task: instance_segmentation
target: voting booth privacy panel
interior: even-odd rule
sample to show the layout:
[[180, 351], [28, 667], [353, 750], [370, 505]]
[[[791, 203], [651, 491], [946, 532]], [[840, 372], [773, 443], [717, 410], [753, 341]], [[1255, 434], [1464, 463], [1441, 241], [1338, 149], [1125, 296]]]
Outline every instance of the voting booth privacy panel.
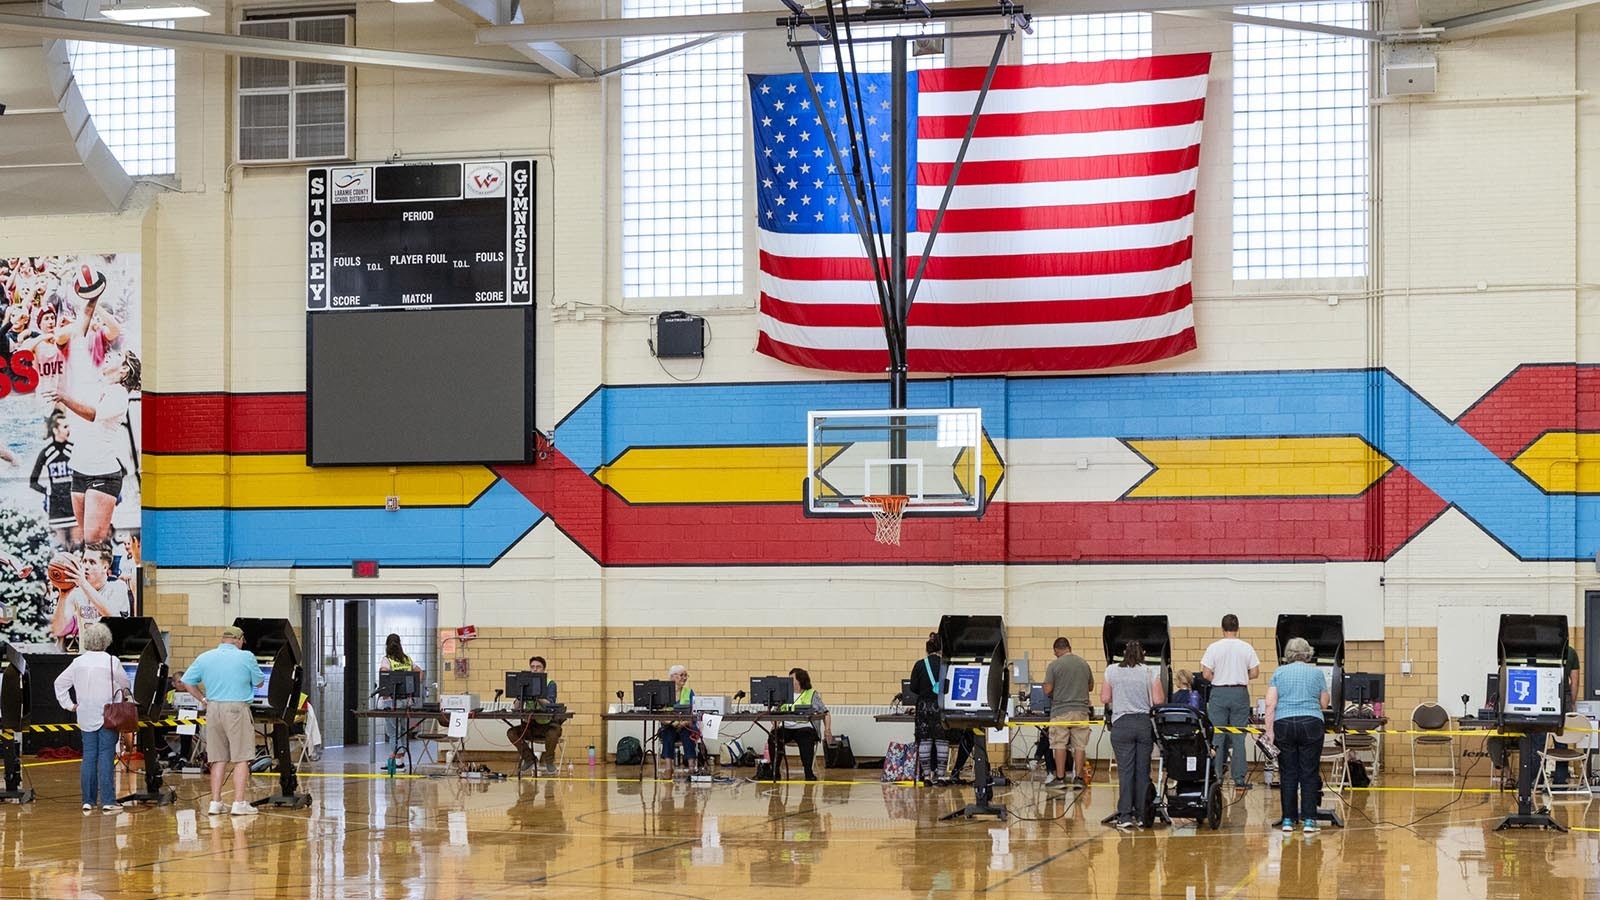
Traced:
[[1565, 690], [1565, 663], [1569, 637], [1566, 617], [1553, 615], [1521, 615], [1505, 614], [1500, 617], [1498, 636], [1500, 699], [1499, 717], [1502, 724], [1509, 726], [1536, 727], [1559, 727], [1570, 703]]
[[1006, 662], [1005, 626], [1000, 616], [955, 616], [943, 616], [940, 623], [939, 635], [943, 645], [944, 676], [941, 688], [941, 709], [944, 723], [952, 727], [995, 727], [1003, 723], [1007, 709], [1006, 700], [1009, 694], [1009, 671]]

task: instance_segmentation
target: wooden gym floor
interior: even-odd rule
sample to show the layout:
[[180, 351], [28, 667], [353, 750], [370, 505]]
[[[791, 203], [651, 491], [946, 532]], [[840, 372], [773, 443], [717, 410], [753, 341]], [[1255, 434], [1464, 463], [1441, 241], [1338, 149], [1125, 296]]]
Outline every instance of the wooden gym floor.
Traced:
[[[1350, 793], [1340, 808], [1349, 826], [1310, 835], [1277, 831], [1277, 792], [1260, 787], [1233, 795], [1220, 832], [1187, 826], [1122, 833], [1098, 823], [1115, 805], [1116, 787], [1102, 780], [1081, 794], [1055, 795], [1029, 782], [998, 792], [1018, 818], [948, 823], [938, 817], [971, 800], [971, 788], [915, 788], [878, 784], [868, 769], [816, 783], [688, 785], [634, 780], [637, 769], [579, 768], [575, 775], [517, 782], [373, 775], [364, 749], [309, 765], [301, 784], [316, 798], [310, 810], [273, 811], [247, 818], [204, 815], [205, 781], [198, 776], [172, 776], [181, 801], [175, 807], [81, 813], [77, 763], [34, 764], [26, 771], [40, 798], [31, 805], [0, 804], [0, 897], [79, 898], [231, 897], [388, 898], [582, 897], [651, 898], [915, 897], [1045, 895], [1080, 897], [1288, 898], [1577, 897], [1600, 893], [1600, 810], [1584, 803], [1559, 803], [1555, 813], [1573, 832], [1492, 831], [1515, 802], [1475, 776], [1460, 793], [1444, 778], [1385, 776], [1380, 790]], [[251, 789], [260, 797], [276, 780], [257, 775]]]

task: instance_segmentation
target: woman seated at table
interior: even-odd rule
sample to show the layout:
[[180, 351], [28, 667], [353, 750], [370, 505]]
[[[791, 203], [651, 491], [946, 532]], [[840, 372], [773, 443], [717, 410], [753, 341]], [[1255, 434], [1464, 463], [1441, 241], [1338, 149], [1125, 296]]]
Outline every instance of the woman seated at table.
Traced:
[[[808, 781], [818, 780], [813, 768], [817, 734], [816, 725], [810, 720], [785, 720], [772, 730], [769, 741], [769, 755], [774, 764], [774, 778], [789, 741], [793, 740], [798, 746], [804, 770], [804, 778]], [[813, 688], [809, 673], [805, 669], [796, 667], [789, 671], [793, 682], [794, 704], [783, 711], [808, 708], [821, 714], [823, 741], [831, 741], [831, 715], [821, 697], [820, 693]]]
[[692, 712], [694, 693], [687, 685], [689, 674], [683, 665], [673, 665], [667, 673], [674, 686], [674, 707], [686, 710], [686, 718], [663, 722], [658, 733], [661, 748], [660, 759], [664, 776], [670, 779], [680, 753], [691, 766], [698, 760], [701, 738], [697, 720]]

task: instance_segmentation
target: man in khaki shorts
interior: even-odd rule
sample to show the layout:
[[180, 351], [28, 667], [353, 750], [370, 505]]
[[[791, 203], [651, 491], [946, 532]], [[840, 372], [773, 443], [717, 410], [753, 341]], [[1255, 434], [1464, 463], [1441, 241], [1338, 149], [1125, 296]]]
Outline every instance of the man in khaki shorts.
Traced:
[[[1089, 697], [1094, 684], [1092, 671], [1084, 659], [1072, 653], [1070, 643], [1066, 637], [1058, 637], [1052, 646], [1056, 657], [1048, 666], [1042, 688], [1051, 701], [1050, 720], [1055, 721], [1086, 721], [1092, 712]], [[1074, 764], [1072, 786], [1084, 787], [1085, 760], [1090, 728], [1050, 726], [1049, 739], [1053, 755], [1054, 771], [1046, 778], [1046, 785], [1060, 789], [1067, 788], [1066, 759], [1068, 749], [1072, 751]]]
[[255, 688], [266, 680], [255, 656], [243, 650], [244, 634], [237, 626], [223, 628], [218, 647], [201, 654], [182, 676], [180, 686], [200, 701], [206, 722], [206, 753], [210, 762], [211, 800], [207, 814], [219, 815], [224, 812], [222, 793], [226, 764], [233, 763], [234, 800], [231, 815], [254, 815], [258, 811], [248, 802], [249, 765], [255, 754], [255, 731], [249, 707]]

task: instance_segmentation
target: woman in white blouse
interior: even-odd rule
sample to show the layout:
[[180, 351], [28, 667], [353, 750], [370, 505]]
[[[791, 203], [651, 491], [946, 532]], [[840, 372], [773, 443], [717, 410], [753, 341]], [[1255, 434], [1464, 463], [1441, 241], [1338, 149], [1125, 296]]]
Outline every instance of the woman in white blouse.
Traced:
[[119, 734], [104, 727], [102, 715], [105, 704], [112, 701], [119, 690], [131, 694], [131, 686], [119, 660], [105, 651], [111, 642], [111, 631], [103, 624], [93, 623], [84, 627], [80, 636], [82, 652], [55, 681], [55, 694], [62, 708], [76, 712], [76, 720], [82, 734], [83, 756], [80, 772], [80, 788], [84, 812], [91, 812], [97, 802], [107, 812], [121, 811], [116, 796], [114, 780], [115, 752]]

